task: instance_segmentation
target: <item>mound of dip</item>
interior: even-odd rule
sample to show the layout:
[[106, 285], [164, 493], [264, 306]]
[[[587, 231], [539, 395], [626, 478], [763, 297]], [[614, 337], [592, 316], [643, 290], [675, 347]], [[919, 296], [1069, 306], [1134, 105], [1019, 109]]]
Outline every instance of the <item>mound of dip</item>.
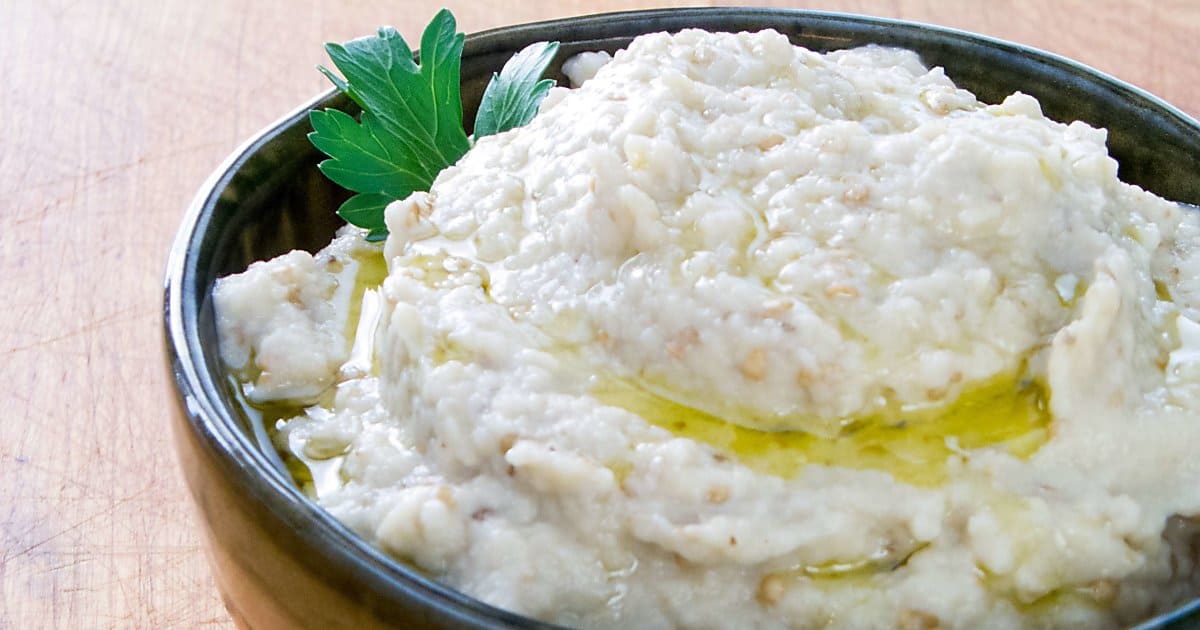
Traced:
[[617, 55], [585, 54], [567, 64], [575, 89], [554, 88], [529, 126], [481, 139], [426, 192], [389, 206], [389, 236], [382, 249], [348, 227], [321, 253], [294, 252], [221, 280], [214, 293], [223, 360], [243, 377], [242, 394], [274, 422], [275, 439], [321, 505], [362, 536], [397, 557], [486, 602], [543, 620], [590, 627], [1111, 627], [1134, 622], [1200, 594], [1196, 532], [1200, 529], [1200, 232], [1198, 215], [1119, 180], [1101, 129], [1047, 120], [1035, 99], [1018, 93], [988, 106], [907, 51], [873, 47], [819, 54], [794, 46], [779, 32], [717, 34], [693, 30], [640, 37]]

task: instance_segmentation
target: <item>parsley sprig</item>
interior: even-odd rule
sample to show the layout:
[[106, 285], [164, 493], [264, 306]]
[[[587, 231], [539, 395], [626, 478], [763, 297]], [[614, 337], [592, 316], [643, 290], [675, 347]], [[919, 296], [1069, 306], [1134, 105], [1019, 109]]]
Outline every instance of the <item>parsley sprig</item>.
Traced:
[[[337, 184], [356, 193], [340, 207], [337, 214], [350, 223], [368, 230], [367, 240], [381, 240], [388, 235], [383, 212], [388, 203], [428, 189], [440, 171], [456, 162], [471, 146], [463, 125], [460, 78], [464, 34], [457, 32], [454, 16], [443, 8], [421, 34], [420, 65], [402, 36], [394, 28], [380, 27], [377, 36], [358, 39], [342, 44], [328, 43], [325, 50], [344, 79], [323, 66], [318, 69], [363, 110], [359, 119], [334, 108], [309, 112], [313, 132], [308, 136], [313, 145], [329, 157], [318, 165], [323, 174]], [[515, 54], [486, 87], [475, 123], [476, 139], [529, 123], [554, 80], [540, 78], [558, 50], [558, 43], [538, 42]]]

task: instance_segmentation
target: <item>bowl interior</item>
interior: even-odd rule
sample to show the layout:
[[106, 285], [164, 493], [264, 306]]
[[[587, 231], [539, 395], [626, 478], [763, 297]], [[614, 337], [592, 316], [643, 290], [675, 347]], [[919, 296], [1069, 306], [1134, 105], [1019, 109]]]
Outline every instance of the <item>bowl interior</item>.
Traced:
[[[928, 66], [941, 66], [954, 81], [987, 102], [997, 102], [1016, 90], [1038, 97], [1047, 116], [1066, 123], [1078, 119], [1108, 130], [1109, 149], [1120, 165], [1120, 178], [1174, 200], [1200, 205], [1200, 130], [1194, 120], [1139, 90], [1061, 58], [1003, 42], [945, 29], [857, 16], [781, 10], [721, 9], [686, 9], [597, 16], [500, 29], [468, 37], [463, 60], [464, 120], [471, 121], [486, 82], [511, 54], [535, 40], [559, 40], [562, 44], [552, 72], [562, 84], [561, 63], [576, 52], [595, 50], [617, 51], [640, 33], [696, 27], [722, 31], [775, 29], [788, 35], [795, 44], [823, 51], [873, 44], [899, 46], [917, 51]], [[228, 454], [253, 474], [291, 483], [272, 458], [256, 452], [254, 430], [233, 400], [219, 356], [210, 296], [216, 278], [245, 269], [250, 262], [271, 258], [296, 247], [315, 251], [328, 242], [342, 221], [333, 212], [348, 194], [324, 178], [315, 167], [322, 157], [304, 137], [310, 130], [305, 112], [298, 111], [258, 137], [201, 191], [189, 225], [183, 226], [167, 281], [178, 286], [179, 302], [168, 302], [168, 319], [178, 317], [181, 336], [167, 331], [173, 351], [190, 366], [189, 375], [177, 371], [180, 387], [206, 402], [206, 413], [193, 413], [190, 420], [195, 426], [223, 427], [242, 448]], [[313, 519], [331, 519], [296, 492], [278, 498], [309, 510]], [[349, 110], [353, 105], [341, 95], [327, 94], [315, 103]], [[425, 580], [394, 562], [395, 578], [426, 584]]]

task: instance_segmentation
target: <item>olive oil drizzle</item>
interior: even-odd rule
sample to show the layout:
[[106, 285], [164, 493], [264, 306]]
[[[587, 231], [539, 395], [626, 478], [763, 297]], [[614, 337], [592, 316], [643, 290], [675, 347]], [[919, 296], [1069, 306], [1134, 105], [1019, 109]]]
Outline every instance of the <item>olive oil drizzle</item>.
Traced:
[[[589, 393], [605, 404], [625, 409], [674, 434], [703, 443], [757, 471], [785, 478], [796, 477], [808, 464], [883, 471], [914, 485], [933, 488], [946, 480], [946, 458], [982, 448], [998, 448], [1018, 457], [1029, 457], [1048, 440], [1051, 421], [1046, 387], [1039, 381], [1029, 378], [1023, 368], [967, 387], [952, 401], [917, 409], [890, 408], [866, 417], [844, 419], [842, 433], [831, 438], [798, 431], [760, 431], [698, 409], [648, 384], [625, 378], [599, 377]], [[355, 254], [355, 284], [351, 292], [345, 333], [359, 375], [376, 372], [372, 340], [377, 322], [379, 305], [363, 304], [378, 299], [377, 290], [387, 275], [387, 266], [378, 250]], [[340, 466], [340, 457], [316, 461], [303, 455], [303, 444], [279, 444], [279, 424], [304, 412], [304, 404], [253, 405], [235, 388], [246, 413], [261, 416], [253, 422], [264, 428], [296, 482], [315, 496], [328, 484], [337, 483], [326, 468]]]
[[946, 481], [946, 458], [984, 447], [1001, 448], [1018, 457], [1029, 457], [1049, 439], [1050, 416], [1047, 393], [1043, 384], [1015, 373], [970, 386], [953, 402], [916, 410], [894, 409], [870, 416], [846, 421], [847, 429], [833, 439], [803, 432], [770, 432], [751, 429], [671, 399], [629, 379], [601, 378], [591, 393], [603, 403], [623, 408], [674, 434], [701, 442], [757, 471], [786, 478], [797, 476], [805, 466], [812, 464], [884, 471], [915, 486], [932, 487]]

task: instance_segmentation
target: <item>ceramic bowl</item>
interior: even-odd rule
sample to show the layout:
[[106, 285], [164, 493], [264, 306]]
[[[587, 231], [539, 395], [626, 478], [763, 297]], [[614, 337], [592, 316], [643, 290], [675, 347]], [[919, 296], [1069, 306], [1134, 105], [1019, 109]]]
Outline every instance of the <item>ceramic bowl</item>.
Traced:
[[[219, 357], [210, 294], [216, 278], [297, 247], [315, 251], [328, 242], [341, 221], [332, 212], [347, 194], [321, 176], [315, 166], [322, 156], [307, 142], [307, 111], [314, 107], [351, 107], [345, 98], [331, 91], [298, 108], [240, 147], [203, 185], [187, 213], [170, 254], [165, 283], [165, 329], [168, 366], [177, 388], [179, 409], [173, 424], [177, 453], [197, 508], [214, 574], [232, 617], [243, 627], [264, 628], [484, 627], [537, 628], [549, 626], [483, 604], [412, 570], [364, 542], [301, 493], [270, 449], [260, 448], [262, 430], [240, 413]], [[640, 33], [698, 27], [720, 32], [774, 28], [809, 49], [828, 50], [874, 43], [916, 49], [928, 65], [944, 67], [951, 79], [991, 103], [1017, 90], [1037, 96], [1048, 116], [1064, 122], [1079, 119], [1109, 130], [1109, 146], [1123, 179], [1175, 200], [1200, 204], [1200, 128], [1195, 120], [1145, 92], [1069, 60], [1029, 48], [963, 32], [905, 22], [840, 14], [764, 9], [682, 9], [591, 16], [493, 30], [467, 37], [462, 68], [465, 120], [470, 121], [485, 83], [510, 55], [534, 40], [562, 41], [554, 72], [563, 81], [557, 65], [579, 51], [619, 49]], [[1146, 623], [1146, 627], [1190, 627], [1200, 623], [1200, 601]], [[363, 25], [364, 35], [376, 25]]]

